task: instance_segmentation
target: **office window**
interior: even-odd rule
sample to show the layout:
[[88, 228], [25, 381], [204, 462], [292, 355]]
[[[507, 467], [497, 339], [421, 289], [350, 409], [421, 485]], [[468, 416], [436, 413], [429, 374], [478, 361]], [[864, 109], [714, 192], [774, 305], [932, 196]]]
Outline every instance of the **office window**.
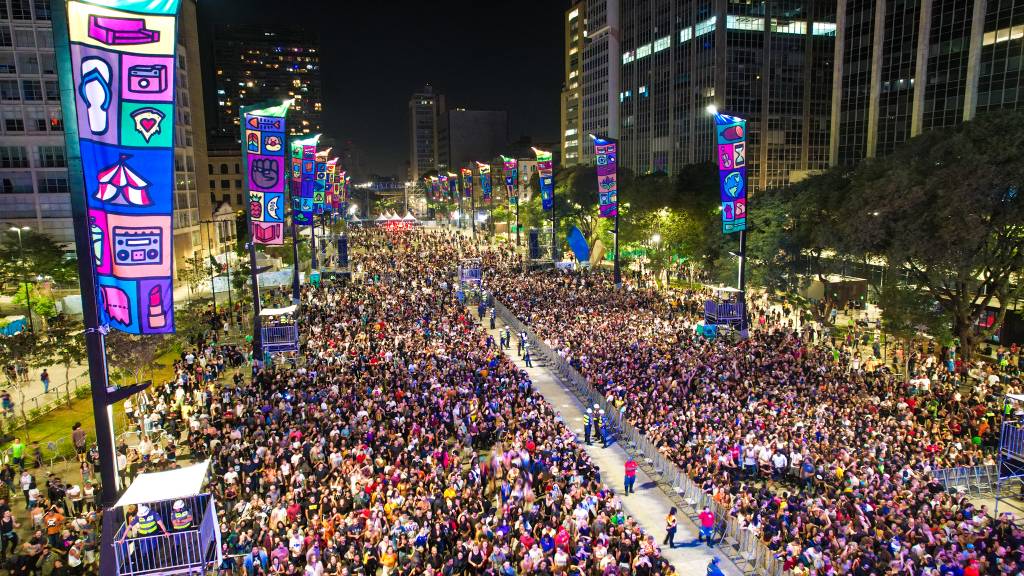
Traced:
[[7, 132], [24, 132], [24, 123], [20, 111], [7, 111], [5, 114], [4, 124]]
[[24, 75], [34, 75], [39, 73], [39, 66], [38, 57], [35, 52], [23, 52], [17, 54], [18, 68], [19, 72]]
[[240, 179], [236, 179], [234, 182], [235, 187], [237, 188], [241, 188], [242, 186], [242, 182]]
[[39, 193], [68, 193], [69, 191], [67, 179], [66, 177], [62, 177], [40, 174], [37, 180], [38, 189]]
[[32, 172], [17, 172], [15, 173], [6, 173], [0, 176], [0, 192], [7, 194], [31, 194], [34, 192], [33, 187]]
[[0, 52], [0, 74], [16, 74], [17, 70], [15, 56], [13, 52]]
[[34, 0], [35, 18], [38, 20], [42, 20], [47, 21], [51, 20], [51, 15], [49, 3], [49, 0]]
[[59, 109], [54, 109], [49, 111], [48, 118], [49, 126], [51, 131], [63, 132], [63, 123], [61, 113]]
[[43, 98], [42, 88], [39, 81], [35, 80], [22, 80], [22, 89], [23, 99], [26, 101], [41, 101]]
[[42, 53], [40, 56], [40, 71], [44, 74], [56, 74], [55, 56], [51, 53]]
[[31, 9], [29, 0], [11, 0], [11, 18], [17, 20], [31, 20]]
[[13, 40], [9, 25], [0, 25], [0, 47], [13, 47]]
[[0, 80], [0, 100], [10, 100], [17, 101], [21, 99], [18, 85], [16, 80]]
[[59, 88], [57, 80], [45, 80], [44, 83], [45, 97], [47, 101], [59, 101]]
[[40, 166], [44, 168], [57, 168], [66, 167], [65, 151], [63, 146], [39, 146], [38, 151], [40, 159]]
[[234, 164], [234, 173], [236, 174], [240, 174], [240, 164]]
[[212, 164], [208, 164], [208, 174], [212, 175], [213, 173], [214, 175], [214, 169]]
[[0, 146], [0, 168], [25, 168], [29, 167], [29, 163], [25, 148], [20, 146]]
[[228, 174], [228, 167], [226, 163], [222, 163], [221, 165], [220, 163], [220, 174]]
[[222, 179], [221, 181], [220, 179], [220, 187], [223, 189], [229, 189], [230, 187], [230, 181], [226, 179]]
[[216, 181], [211, 179], [210, 181], [209, 179], [209, 186], [211, 190], [217, 189], [216, 188]]
[[15, 29], [14, 34], [15, 46], [21, 48], [35, 48], [35, 36], [32, 29]]
[[43, 108], [26, 107], [25, 111], [26, 125], [29, 132], [46, 132], [48, 129], [49, 119], [49, 115]]

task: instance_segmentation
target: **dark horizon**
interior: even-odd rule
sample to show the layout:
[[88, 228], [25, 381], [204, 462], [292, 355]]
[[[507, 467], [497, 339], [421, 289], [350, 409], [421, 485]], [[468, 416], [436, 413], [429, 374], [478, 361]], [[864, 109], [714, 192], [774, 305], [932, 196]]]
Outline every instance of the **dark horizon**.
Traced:
[[408, 101], [413, 91], [427, 83], [446, 97], [448, 107], [507, 110], [513, 141], [527, 135], [539, 140], [557, 140], [559, 121], [559, 97], [563, 74], [563, 2], [543, 2], [509, 16], [507, 7], [456, 0], [446, 3], [444, 10], [428, 4], [375, 5], [309, 0], [301, 5], [323, 7], [318, 11], [306, 9], [299, 16], [279, 2], [264, 0], [198, 0], [200, 35], [204, 64], [204, 89], [209, 117], [212, 112], [212, 36], [217, 25], [232, 23], [259, 23], [263, 21], [298, 24], [313, 17], [321, 40], [321, 75], [323, 86], [323, 133], [339, 140], [351, 140], [360, 149], [365, 172], [404, 178], [408, 154]]

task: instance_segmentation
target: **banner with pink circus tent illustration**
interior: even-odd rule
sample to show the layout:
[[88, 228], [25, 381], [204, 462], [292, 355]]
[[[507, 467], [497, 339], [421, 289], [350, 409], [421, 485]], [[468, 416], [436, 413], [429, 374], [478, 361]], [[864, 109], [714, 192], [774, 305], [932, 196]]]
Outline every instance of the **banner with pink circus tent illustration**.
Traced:
[[173, 201], [174, 179], [175, 57], [179, 0], [97, 0], [92, 2], [73, 0], [67, 2], [73, 88], [93, 259], [97, 280], [101, 322], [116, 330], [137, 334], [173, 333]]

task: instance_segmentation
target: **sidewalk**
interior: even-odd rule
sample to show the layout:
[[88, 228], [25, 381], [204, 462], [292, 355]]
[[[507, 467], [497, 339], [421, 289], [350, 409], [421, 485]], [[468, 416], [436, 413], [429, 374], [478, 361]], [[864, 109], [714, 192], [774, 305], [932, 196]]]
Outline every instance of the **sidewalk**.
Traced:
[[[637, 470], [635, 493], [624, 497], [624, 466], [627, 458], [624, 449], [617, 443], [604, 449], [596, 439], [593, 445], [583, 446], [593, 462], [600, 467], [602, 481], [615, 490], [622, 500], [625, 511], [639, 522], [660, 544], [665, 536], [664, 519], [673, 503], [642, 468]], [[568, 426], [576, 432], [578, 440], [582, 445], [584, 408], [570, 390], [565, 389], [540, 358], [533, 362], [534, 367], [526, 369], [525, 362], [512, 350], [506, 350], [506, 355], [529, 374], [535, 388], [559, 413]], [[678, 511], [678, 527], [675, 540], [677, 547], [673, 549], [662, 546], [662, 554], [673, 563], [679, 575], [704, 574], [711, 558], [717, 555], [717, 549], [710, 549], [697, 541], [698, 529], [683, 512]], [[723, 555], [719, 555], [722, 559], [719, 567], [729, 576], [743, 574]], [[499, 331], [504, 326], [499, 317], [496, 321], [496, 329], [487, 331], [493, 336], [496, 342], [500, 341]], [[483, 325], [486, 330], [489, 326], [489, 318], [485, 315]]]

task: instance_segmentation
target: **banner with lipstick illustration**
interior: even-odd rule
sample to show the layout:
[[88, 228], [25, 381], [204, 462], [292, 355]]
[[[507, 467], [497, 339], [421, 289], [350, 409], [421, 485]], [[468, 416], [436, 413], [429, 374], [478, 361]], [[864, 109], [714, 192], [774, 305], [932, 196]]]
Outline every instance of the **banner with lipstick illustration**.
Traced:
[[483, 201], [490, 202], [492, 190], [490, 170], [490, 165], [486, 163], [476, 162], [478, 170], [481, 188], [481, 194]]
[[93, 259], [98, 285], [98, 305], [102, 323], [120, 331], [137, 334], [173, 333], [173, 225], [175, 84], [178, 0], [142, 3], [135, 0], [105, 0], [92, 2], [71, 0], [67, 4], [73, 91], [77, 121]]
[[291, 174], [290, 189], [292, 208], [292, 216], [296, 225], [311, 225], [314, 211], [314, 192], [316, 177], [316, 148], [320, 135], [318, 134], [305, 138], [292, 140], [290, 144], [291, 156]]
[[260, 105], [242, 108], [242, 121], [243, 163], [246, 188], [249, 192], [249, 206], [250, 238], [255, 244], [270, 245], [283, 245], [286, 203], [285, 194], [286, 171], [285, 152], [285, 116], [292, 101], [288, 100], [280, 104], [268, 106]]
[[473, 195], [473, 174], [471, 169], [465, 168], [460, 169], [463, 193], [466, 199], [472, 199]]
[[503, 163], [503, 172], [507, 193], [509, 206], [515, 207], [518, 203], [518, 159], [501, 156]]
[[741, 118], [720, 114], [715, 115], [717, 139], [717, 157], [719, 166], [722, 210], [722, 225], [724, 234], [746, 230], [746, 188], [747, 184], [746, 167], [746, 142], [745, 135], [746, 121]]

